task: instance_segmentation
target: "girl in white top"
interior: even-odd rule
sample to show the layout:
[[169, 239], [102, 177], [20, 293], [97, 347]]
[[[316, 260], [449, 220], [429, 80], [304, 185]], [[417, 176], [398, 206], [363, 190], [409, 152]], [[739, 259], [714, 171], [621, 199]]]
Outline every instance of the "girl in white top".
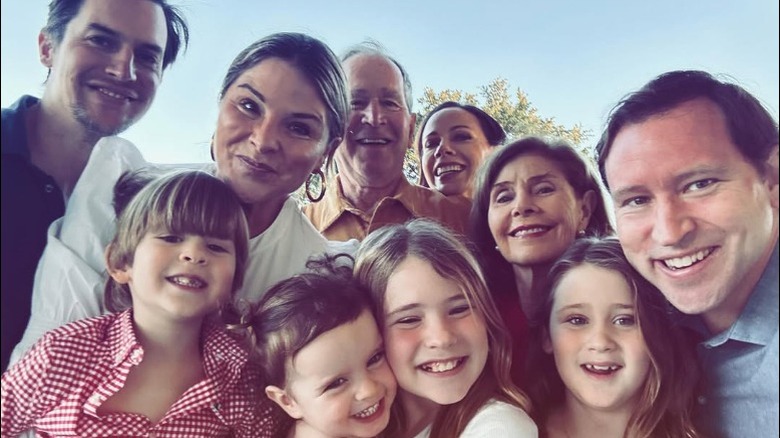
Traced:
[[355, 278], [369, 291], [384, 335], [387, 359], [398, 381], [399, 390], [391, 421], [383, 436], [400, 438], [415, 437], [463, 437], [520, 438], [537, 436], [536, 426], [526, 412], [530, 406], [528, 399], [510, 380], [510, 341], [498, 312], [490, 297], [477, 261], [462, 242], [438, 223], [424, 219], [416, 219], [405, 224], [388, 226], [371, 233], [362, 243], [356, 257]]

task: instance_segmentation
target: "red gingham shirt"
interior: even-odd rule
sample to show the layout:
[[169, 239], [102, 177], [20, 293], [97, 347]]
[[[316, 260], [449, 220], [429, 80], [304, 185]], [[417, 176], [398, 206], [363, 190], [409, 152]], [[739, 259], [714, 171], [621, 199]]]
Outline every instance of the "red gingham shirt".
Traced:
[[1, 406], [2, 437], [15, 436], [29, 429], [35, 430], [38, 436], [106, 437], [111, 436], [190, 437], [232, 436], [241, 437], [276, 437], [287, 415], [264, 395], [258, 373], [248, 363], [246, 352], [224, 331], [214, 324], [204, 324], [202, 344], [205, 379], [187, 390], [158, 423], [154, 424], [145, 416], [132, 413], [112, 413], [100, 415], [96, 412], [101, 404], [122, 388], [131, 368], [142, 361], [144, 352], [135, 335], [131, 309], [123, 312], [74, 322], [49, 332], [13, 367], [2, 375]]

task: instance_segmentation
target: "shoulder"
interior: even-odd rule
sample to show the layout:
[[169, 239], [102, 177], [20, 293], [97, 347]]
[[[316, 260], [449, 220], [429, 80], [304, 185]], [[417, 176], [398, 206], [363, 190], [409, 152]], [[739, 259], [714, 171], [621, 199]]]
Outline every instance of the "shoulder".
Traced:
[[2, 109], [2, 150], [3, 154], [19, 154], [23, 155], [27, 153], [26, 135], [26, 131], [23, 114], [32, 106], [38, 103], [39, 99], [25, 94], [9, 107]]
[[491, 400], [483, 406], [471, 420], [466, 427], [461, 435], [462, 438], [472, 438], [489, 436], [493, 438], [537, 437], [538, 433], [536, 425], [526, 412], [515, 406], [501, 401]]

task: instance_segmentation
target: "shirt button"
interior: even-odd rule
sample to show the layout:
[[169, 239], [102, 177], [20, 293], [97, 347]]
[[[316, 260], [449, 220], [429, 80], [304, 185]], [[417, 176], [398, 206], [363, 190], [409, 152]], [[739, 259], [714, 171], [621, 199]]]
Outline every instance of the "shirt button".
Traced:
[[46, 193], [50, 193], [54, 190], [54, 186], [51, 184], [46, 184], [44, 187], [44, 189]]
[[707, 399], [705, 396], [701, 395], [697, 397], [697, 401], [700, 405], [704, 405], [707, 403]]
[[137, 349], [133, 351], [131, 355], [131, 360], [135, 362], [139, 362], [141, 358], [141, 354], [142, 354], [140, 350]]

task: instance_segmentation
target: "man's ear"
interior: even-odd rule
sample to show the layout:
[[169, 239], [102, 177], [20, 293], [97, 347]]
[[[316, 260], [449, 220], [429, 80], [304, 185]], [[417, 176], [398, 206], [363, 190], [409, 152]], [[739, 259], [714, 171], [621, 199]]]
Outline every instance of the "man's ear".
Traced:
[[780, 209], [780, 169], [779, 146], [775, 145], [770, 154], [765, 164], [766, 167], [765, 172], [766, 183], [770, 192], [770, 201], [773, 208], [777, 210]]
[[265, 392], [268, 398], [275, 402], [278, 405], [291, 417], [295, 419], [301, 419], [303, 415], [294, 399], [286, 393], [286, 391], [274, 385], [270, 385], [265, 387]]
[[128, 284], [131, 278], [129, 273], [127, 267], [118, 268], [114, 266], [111, 260], [111, 255], [114, 248], [114, 243], [112, 243], [107, 246], [104, 254], [105, 258], [106, 267], [109, 274], [113, 279], [115, 281], [120, 284]]
[[42, 30], [38, 35], [39, 57], [42, 64], [48, 68], [52, 67], [54, 56], [54, 42], [50, 36], [46, 32]]

